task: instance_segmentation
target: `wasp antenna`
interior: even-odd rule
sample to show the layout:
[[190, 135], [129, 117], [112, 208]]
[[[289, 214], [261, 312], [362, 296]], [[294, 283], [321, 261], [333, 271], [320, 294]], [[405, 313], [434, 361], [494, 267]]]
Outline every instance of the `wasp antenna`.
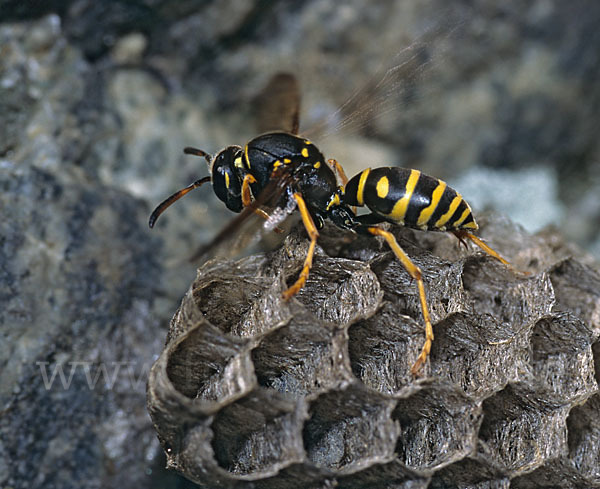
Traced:
[[194, 182], [188, 186], [178, 191], [166, 199], [160, 204], [158, 205], [152, 213], [149, 219], [149, 227], [153, 228], [158, 217], [171, 205], [192, 190], [201, 186], [211, 180], [211, 177], [205, 177]]
[[204, 157], [209, 165], [210, 165], [212, 157], [211, 155], [200, 149], [192, 147], [185, 147], [184, 150], [183, 150], [185, 154], [189, 154], [197, 156]]

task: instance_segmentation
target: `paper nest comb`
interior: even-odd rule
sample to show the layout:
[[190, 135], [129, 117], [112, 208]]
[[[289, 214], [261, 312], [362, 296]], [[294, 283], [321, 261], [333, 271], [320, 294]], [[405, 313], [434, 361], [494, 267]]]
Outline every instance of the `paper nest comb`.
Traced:
[[170, 466], [200, 485], [212, 488], [417, 488], [476, 487], [489, 488], [600, 487], [600, 398], [597, 385], [600, 360], [600, 278], [593, 263], [582, 255], [572, 258], [572, 251], [552, 233], [532, 237], [502, 219], [490, 218], [480, 234], [519, 268], [533, 272], [527, 277], [518, 277], [496, 261], [473, 250], [459, 249], [454, 237], [394, 228], [401, 245], [423, 271], [435, 334], [430, 360], [416, 380], [409, 373], [425, 339], [415, 285], [391, 252], [377, 239], [324, 230], [307, 286], [292, 300], [285, 303], [280, 296], [301, 268], [308, 242], [302, 231], [293, 231], [278, 250], [234, 261], [213, 260], [202, 267], [171, 322], [166, 346], [150, 373], [147, 404]]

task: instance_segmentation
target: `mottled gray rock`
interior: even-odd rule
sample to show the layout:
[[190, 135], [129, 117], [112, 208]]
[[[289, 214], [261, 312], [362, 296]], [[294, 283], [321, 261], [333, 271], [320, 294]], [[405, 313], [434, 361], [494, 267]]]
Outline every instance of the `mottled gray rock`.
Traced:
[[76, 49], [65, 42], [57, 16], [29, 24], [0, 26], [2, 45], [1, 67], [3, 119], [0, 171], [0, 319], [2, 338], [0, 345], [0, 484], [4, 487], [70, 487], [91, 488], [141, 484], [155, 465], [159, 482], [163, 463], [143, 405], [147, 373], [162, 343], [161, 323], [167, 321], [156, 298], [161, 269], [156, 251], [160, 242], [145, 229], [148, 205], [125, 190], [101, 181], [97, 176], [106, 159], [111, 159], [118, 144], [100, 149], [101, 136], [116, 130], [115, 120], [95, 92], [95, 70], [86, 63]]

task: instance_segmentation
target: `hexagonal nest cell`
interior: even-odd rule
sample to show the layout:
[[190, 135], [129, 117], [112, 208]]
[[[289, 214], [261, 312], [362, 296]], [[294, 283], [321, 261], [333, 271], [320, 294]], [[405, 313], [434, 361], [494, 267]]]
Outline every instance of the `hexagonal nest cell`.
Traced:
[[295, 227], [279, 249], [234, 261], [215, 259], [203, 265], [172, 320], [165, 348], [151, 371], [148, 387], [148, 407], [170, 466], [203, 487], [300, 488], [428, 488], [496, 487], [535, 488], [563, 487], [566, 479], [575, 487], [600, 487], [600, 437], [598, 380], [600, 320], [600, 279], [595, 262], [551, 233], [531, 236], [501, 218], [488, 218], [479, 234], [524, 274], [519, 274], [477, 250], [461, 250], [452, 236], [391, 228], [401, 246], [422, 271], [435, 334], [429, 359], [416, 378], [410, 370], [424, 343], [424, 331], [416, 284], [381, 240], [324, 228], [307, 284], [292, 300], [284, 301], [280, 295], [295, 280], [302, 266], [308, 243], [304, 230]]

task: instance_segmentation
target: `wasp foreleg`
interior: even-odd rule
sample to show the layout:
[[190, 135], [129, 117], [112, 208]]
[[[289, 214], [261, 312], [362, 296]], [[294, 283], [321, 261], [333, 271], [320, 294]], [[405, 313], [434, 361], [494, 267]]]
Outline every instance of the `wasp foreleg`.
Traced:
[[[250, 184], [255, 183], [257, 180], [252, 174], [248, 173], [244, 177], [242, 184], [241, 197], [243, 206], [247, 207], [251, 204], [252, 200], [250, 189]], [[257, 207], [254, 211], [257, 215], [261, 216], [263, 219], [268, 220], [270, 216], [263, 210]], [[279, 227], [275, 227], [274, 231], [278, 233], [282, 233], [285, 231]]]

